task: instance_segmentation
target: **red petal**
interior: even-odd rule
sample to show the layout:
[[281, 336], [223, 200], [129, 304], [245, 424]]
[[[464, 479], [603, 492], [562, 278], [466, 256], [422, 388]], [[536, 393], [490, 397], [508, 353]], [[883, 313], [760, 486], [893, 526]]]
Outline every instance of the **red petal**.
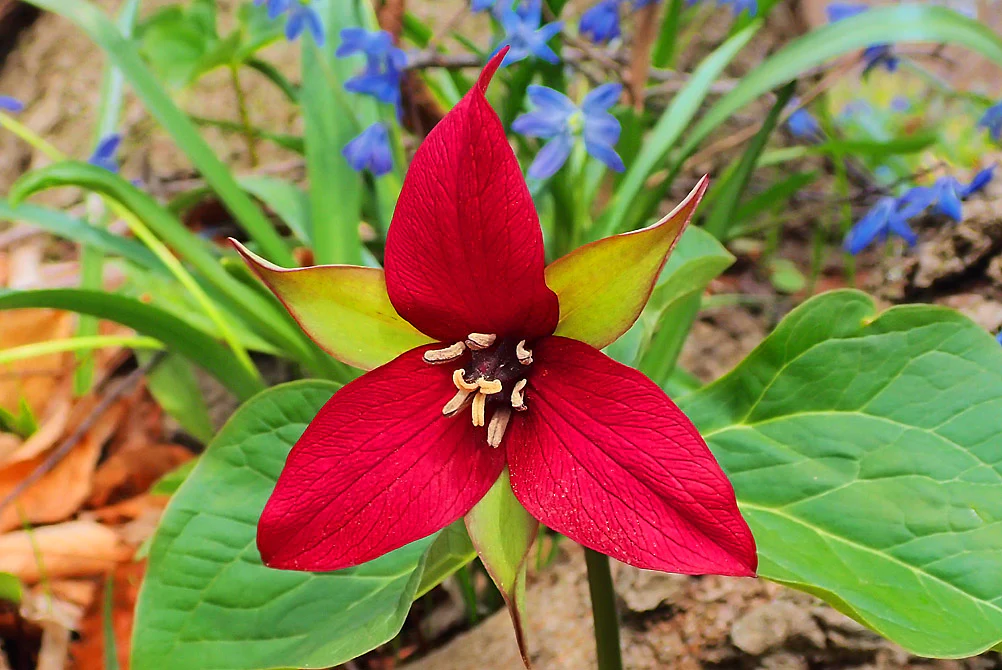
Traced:
[[488, 448], [482, 435], [476, 435], [468, 414], [444, 418], [442, 408], [455, 392], [449, 370], [425, 364], [421, 358], [426, 347], [419, 347], [366, 374], [339, 390], [317, 415], [292, 450], [258, 524], [257, 544], [266, 566], [311, 571], [327, 571], [358, 565], [437, 531], [465, 515], [496, 481], [505, 464], [502, 450]]
[[757, 564], [755, 541], [737, 506], [732, 486], [693, 425], [659, 387], [637, 371], [617, 363], [589, 345], [559, 336], [537, 342], [522, 421], [512, 422], [505, 437], [513, 492], [526, 509], [544, 524], [586, 546], [640, 568], [690, 574], [754, 575]]
[[500, 121], [485, 97], [486, 89], [504, 54], [502, 50], [486, 65], [477, 84], [433, 130], [416, 152], [403, 185], [387, 237], [385, 265], [388, 294], [398, 313], [425, 334], [439, 341], [458, 341], [473, 331], [531, 339], [552, 333], [557, 323], [558, 301], [544, 281], [544, 249], [537, 214], [519, 165], [509, 145]]

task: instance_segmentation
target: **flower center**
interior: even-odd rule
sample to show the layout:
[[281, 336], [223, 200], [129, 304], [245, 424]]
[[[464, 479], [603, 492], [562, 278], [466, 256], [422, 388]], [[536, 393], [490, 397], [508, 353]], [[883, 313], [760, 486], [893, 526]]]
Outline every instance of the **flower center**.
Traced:
[[570, 115], [567, 120], [567, 125], [570, 132], [575, 135], [580, 134], [583, 130], [585, 121], [583, 112], [581, 110], [577, 110]]
[[487, 430], [487, 441], [494, 448], [499, 446], [508, 425], [513, 410], [520, 411], [527, 409], [524, 400], [524, 391], [527, 384], [526, 376], [533, 362], [531, 350], [527, 348], [525, 340], [499, 339], [494, 334], [470, 333], [465, 340], [442, 349], [425, 351], [424, 360], [430, 364], [443, 364], [457, 361], [469, 351], [470, 355], [466, 366], [454, 370], [452, 379], [458, 393], [443, 407], [443, 415], [452, 416], [469, 405], [472, 409], [473, 426], [485, 426], [488, 407], [493, 411]]

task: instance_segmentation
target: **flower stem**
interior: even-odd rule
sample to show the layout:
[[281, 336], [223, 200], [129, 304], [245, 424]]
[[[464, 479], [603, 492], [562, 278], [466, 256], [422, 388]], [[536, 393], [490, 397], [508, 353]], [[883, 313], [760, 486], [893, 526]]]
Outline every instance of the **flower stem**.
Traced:
[[235, 64], [231, 64], [229, 68], [231, 77], [231, 81], [237, 100], [241, 126], [242, 126], [248, 150], [250, 162], [252, 167], [258, 167], [258, 159], [255, 132], [250, 120], [249, 113], [244, 92], [240, 81], [238, 68]]
[[597, 670], [622, 670], [623, 666], [621, 657], [619, 623], [616, 610], [615, 597], [610, 569], [609, 558], [604, 554], [585, 548], [585, 554], [592, 607], [597, 655]]

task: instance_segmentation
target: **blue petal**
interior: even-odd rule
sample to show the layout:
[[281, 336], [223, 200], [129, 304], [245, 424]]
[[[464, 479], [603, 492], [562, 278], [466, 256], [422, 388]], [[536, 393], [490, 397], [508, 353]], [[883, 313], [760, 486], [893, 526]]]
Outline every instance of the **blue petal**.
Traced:
[[922, 213], [931, 205], [935, 202], [937, 196], [935, 192], [932, 188], [918, 186], [911, 189], [898, 199], [898, 214], [905, 219], [910, 219]]
[[536, 110], [557, 116], [561, 116], [565, 119], [576, 112], [577, 108], [571, 100], [564, 94], [552, 88], [540, 85], [529, 85], [527, 89], [527, 95], [531, 103]]
[[386, 127], [380, 123], [374, 123], [352, 140], [343, 148], [342, 153], [354, 170], [359, 171], [367, 169], [375, 176], [380, 176], [392, 170], [392, 154], [389, 144], [389, 139]]
[[287, 40], [291, 42], [296, 40], [305, 28], [305, 15], [303, 12], [294, 10], [290, 15], [285, 26], [285, 35]]
[[962, 204], [957, 190], [958, 184], [955, 178], [947, 176], [939, 179], [933, 187], [936, 195], [936, 210], [941, 213], [958, 222], [962, 220]]
[[863, 218], [852, 227], [844, 242], [844, 249], [853, 255], [857, 254], [879, 237], [886, 237], [889, 225], [888, 220], [896, 208], [895, 198], [885, 197], [872, 207]]
[[995, 164], [978, 172], [967, 186], [963, 187], [960, 194], [962, 198], [966, 198], [982, 190], [992, 181], [994, 174]]
[[558, 64], [560, 61], [559, 57], [546, 43], [539, 43], [532, 48], [532, 54], [537, 58], [552, 64]]
[[13, 97], [0, 95], [0, 110], [6, 111], [12, 113], [18, 113], [24, 110], [24, 104], [20, 101]]
[[613, 116], [605, 111], [599, 113], [585, 116], [584, 131], [585, 142], [589, 142], [607, 145], [611, 147], [617, 143], [621, 132], [621, 126], [619, 121]]
[[585, 142], [585, 146], [587, 153], [605, 164], [611, 169], [618, 172], [624, 172], [625, 166], [621, 158], [611, 145], [600, 142], [589, 141], [586, 136]]
[[992, 140], [999, 141], [1002, 136], [1002, 101], [993, 105], [987, 109], [977, 123], [978, 127], [987, 129]]
[[601, 0], [581, 15], [579, 26], [579, 33], [587, 37], [592, 41], [598, 44], [605, 44], [621, 35], [619, 15], [619, 8], [620, 0]]
[[98, 143], [93, 152], [88, 160], [89, 163], [105, 169], [112, 172], [118, 172], [118, 167], [115, 156], [122, 139], [121, 135], [117, 133], [113, 133], [99, 139]]
[[320, 17], [314, 8], [311, 6], [304, 11], [307, 28], [311, 34], [315, 43], [319, 46], [324, 46], [325, 42], [325, 31], [324, 26]]
[[827, 5], [826, 11], [829, 22], [833, 23], [859, 14], [866, 11], [869, 8], [865, 5], [834, 2]]
[[623, 86], [618, 83], [608, 83], [600, 86], [589, 92], [585, 97], [582, 104], [582, 110], [586, 115], [598, 112], [605, 112], [619, 101], [622, 94]]
[[547, 179], [558, 171], [566, 161], [571, 151], [573, 144], [573, 137], [566, 132], [550, 140], [538, 153], [528, 171], [528, 176], [537, 179]]
[[913, 247], [917, 244], [918, 238], [905, 219], [897, 214], [892, 214], [888, 219], [888, 227], [890, 232], [902, 238], [909, 246]]
[[1002, 332], [1001, 332], [996, 336], [996, 340], [1000, 343], [998, 344], [1002, 345]]
[[267, 0], [267, 14], [269, 19], [273, 20], [285, 13], [289, 9], [292, 0]]
[[472, 0], [471, 5], [471, 11], [475, 12], [481, 12], [493, 8], [496, 3], [496, 0]]
[[551, 138], [566, 130], [566, 118], [538, 111], [535, 111], [521, 115], [514, 120], [511, 126], [512, 131], [528, 137]]

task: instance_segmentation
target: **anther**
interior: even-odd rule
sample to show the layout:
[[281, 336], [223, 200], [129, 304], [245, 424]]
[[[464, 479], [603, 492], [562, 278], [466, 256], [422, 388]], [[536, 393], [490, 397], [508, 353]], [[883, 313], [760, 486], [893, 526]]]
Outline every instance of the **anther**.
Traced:
[[533, 363], [532, 351], [525, 346], [526, 344], [525, 340], [520, 340], [516, 346], [516, 357], [520, 364], [525, 365], [529, 365]]
[[486, 396], [482, 393], [477, 393], [473, 399], [472, 405], [473, 425], [476, 427], [485, 426], [485, 418]]
[[527, 384], [527, 379], [522, 379], [515, 384], [511, 396], [511, 404], [514, 409], [518, 411], [523, 411], [527, 409], [525, 405], [523, 391]]
[[488, 444], [492, 447], [497, 448], [501, 442], [511, 417], [512, 412], [510, 408], [502, 406], [495, 411], [489, 424], [487, 432], [487, 438]]
[[455, 414], [468, 404], [471, 395], [473, 395], [471, 391], [464, 390], [460, 389], [453, 397], [443, 408], [442, 411], [443, 415], [450, 416]]
[[480, 388], [476, 382], [471, 383], [465, 380], [463, 369], [458, 369], [454, 371], [452, 379], [457, 389], [464, 391], [476, 391]]
[[427, 363], [434, 364], [438, 364], [456, 360], [465, 352], [466, 346], [464, 342], [460, 341], [446, 348], [435, 350], [429, 350], [423, 353], [423, 360]]
[[494, 344], [497, 336], [495, 334], [469, 333], [465, 343], [470, 349], [477, 350], [482, 350], [487, 348]]
[[487, 380], [482, 377], [477, 380], [476, 383], [482, 393], [488, 395], [496, 394], [501, 392], [503, 387], [501, 381], [497, 380]]

